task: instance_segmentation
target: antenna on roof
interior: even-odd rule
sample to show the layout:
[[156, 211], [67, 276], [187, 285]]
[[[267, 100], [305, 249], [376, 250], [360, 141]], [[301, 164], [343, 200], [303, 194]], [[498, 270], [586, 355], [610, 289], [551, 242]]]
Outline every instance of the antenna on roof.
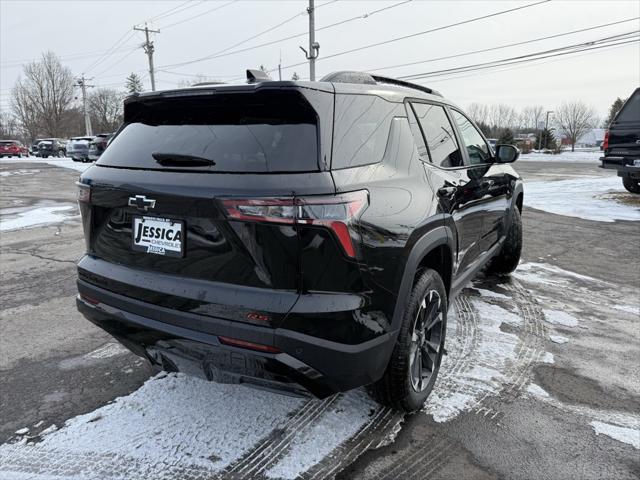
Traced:
[[247, 78], [247, 82], [251, 84], [252, 83], [257, 83], [265, 81], [270, 81], [272, 80], [267, 73], [261, 70], [247, 69], [246, 72]]

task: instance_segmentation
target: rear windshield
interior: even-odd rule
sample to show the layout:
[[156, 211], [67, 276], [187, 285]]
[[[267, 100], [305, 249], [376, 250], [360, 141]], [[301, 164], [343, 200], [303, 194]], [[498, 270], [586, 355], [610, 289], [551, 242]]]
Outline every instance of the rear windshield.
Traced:
[[[295, 92], [279, 92], [232, 94], [143, 100], [126, 105], [124, 126], [98, 161], [98, 165], [150, 169], [183, 169], [191, 171], [224, 172], [247, 172], [264, 173], [269, 172], [318, 171], [317, 115], [304, 98]], [[211, 165], [186, 166], [190, 158], [208, 160]], [[169, 159], [169, 164], [157, 161], [160, 156]]]
[[9, 146], [13, 145], [17, 145], [17, 142], [11, 141], [0, 141], [0, 145]]
[[628, 100], [627, 100], [622, 109], [617, 116], [615, 120], [617, 122], [640, 122], [640, 89], [637, 89]]

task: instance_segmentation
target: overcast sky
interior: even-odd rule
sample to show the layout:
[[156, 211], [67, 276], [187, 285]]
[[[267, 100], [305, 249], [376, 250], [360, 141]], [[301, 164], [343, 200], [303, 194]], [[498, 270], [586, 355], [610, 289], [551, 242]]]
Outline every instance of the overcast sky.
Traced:
[[[39, 57], [43, 51], [52, 50], [77, 76], [84, 72], [94, 85], [121, 89], [129, 72], [138, 72], [149, 89], [147, 58], [140, 46], [145, 34], [131, 30], [133, 26], [170, 12], [148, 24], [162, 33], [153, 36], [155, 47], [157, 89], [174, 88], [182, 81], [191, 80], [198, 74], [227, 81], [244, 77], [244, 69], [262, 65], [275, 70], [281, 57], [283, 67], [306, 60], [298, 47], [308, 42], [306, 35], [257, 48], [248, 48], [308, 31], [307, 1], [242, 1], [112, 1], [0, 0], [0, 107], [8, 108], [10, 92], [25, 63]], [[460, 54], [635, 18], [625, 23], [513, 47], [414, 65], [378, 70], [392, 77], [482, 63], [599, 39], [640, 29], [640, 1], [582, 1], [556, 0], [513, 12], [330, 58], [333, 54], [532, 3], [520, 1], [380, 1], [316, 0], [316, 28], [371, 14], [316, 33], [320, 48], [317, 77], [336, 70], [366, 70]], [[603, 117], [616, 96], [627, 97], [640, 83], [640, 47], [639, 42], [489, 70], [419, 81], [442, 91], [444, 95], [463, 106], [473, 102], [509, 104], [517, 108], [538, 103], [551, 110], [564, 100], [581, 99], [593, 105]], [[283, 69], [283, 78], [289, 79], [295, 70], [303, 79], [309, 75], [307, 64]], [[232, 54], [183, 66], [174, 65], [221, 52]], [[245, 40], [285, 21], [290, 21], [252, 40]], [[103, 54], [120, 40], [113, 52], [105, 58]], [[371, 12], [390, 6], [380, 13]]]

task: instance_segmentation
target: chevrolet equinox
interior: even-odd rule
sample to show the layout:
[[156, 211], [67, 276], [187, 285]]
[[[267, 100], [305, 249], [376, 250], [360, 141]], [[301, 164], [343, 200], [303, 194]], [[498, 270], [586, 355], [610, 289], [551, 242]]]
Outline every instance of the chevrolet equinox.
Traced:
[[365, 73], [340, 71], [315, 82], [272, 81], [249, 70], [247, 85], [201, 85], [184, 89], [136, 94], [125, 99], [123, 124], [97, 163], [83, 173], [77, 185], [87, 251], [78, 264], [78, 308], [85, 316], [135, 353], [168, 371], [181, 371], [218, 382], [237, 383], [320, 397], [366, 385], [379, 402], [407, 411], [420, 409], [433, 387], [444, 351], [448, 307], [455, 294], [483, 267], [496, 274], [509, 274], [518, 264], [521, 248], [522, 181], [510, 165], [520, 152], [512, 145], [497, 145], [494, 152], [481, 132], [461, 109], [427, 87]]

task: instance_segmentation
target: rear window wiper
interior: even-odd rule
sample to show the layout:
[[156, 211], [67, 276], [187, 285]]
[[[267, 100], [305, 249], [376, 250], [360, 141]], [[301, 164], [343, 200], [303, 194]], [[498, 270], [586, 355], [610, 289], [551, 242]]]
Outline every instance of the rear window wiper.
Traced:
[[155, 152], [150, 155], [161, 165], [165, 166], [192, 167], [205, 166], [212, 166], [217, 163], [213, 160], [188, 154], [172, 153], [165, 153]]

